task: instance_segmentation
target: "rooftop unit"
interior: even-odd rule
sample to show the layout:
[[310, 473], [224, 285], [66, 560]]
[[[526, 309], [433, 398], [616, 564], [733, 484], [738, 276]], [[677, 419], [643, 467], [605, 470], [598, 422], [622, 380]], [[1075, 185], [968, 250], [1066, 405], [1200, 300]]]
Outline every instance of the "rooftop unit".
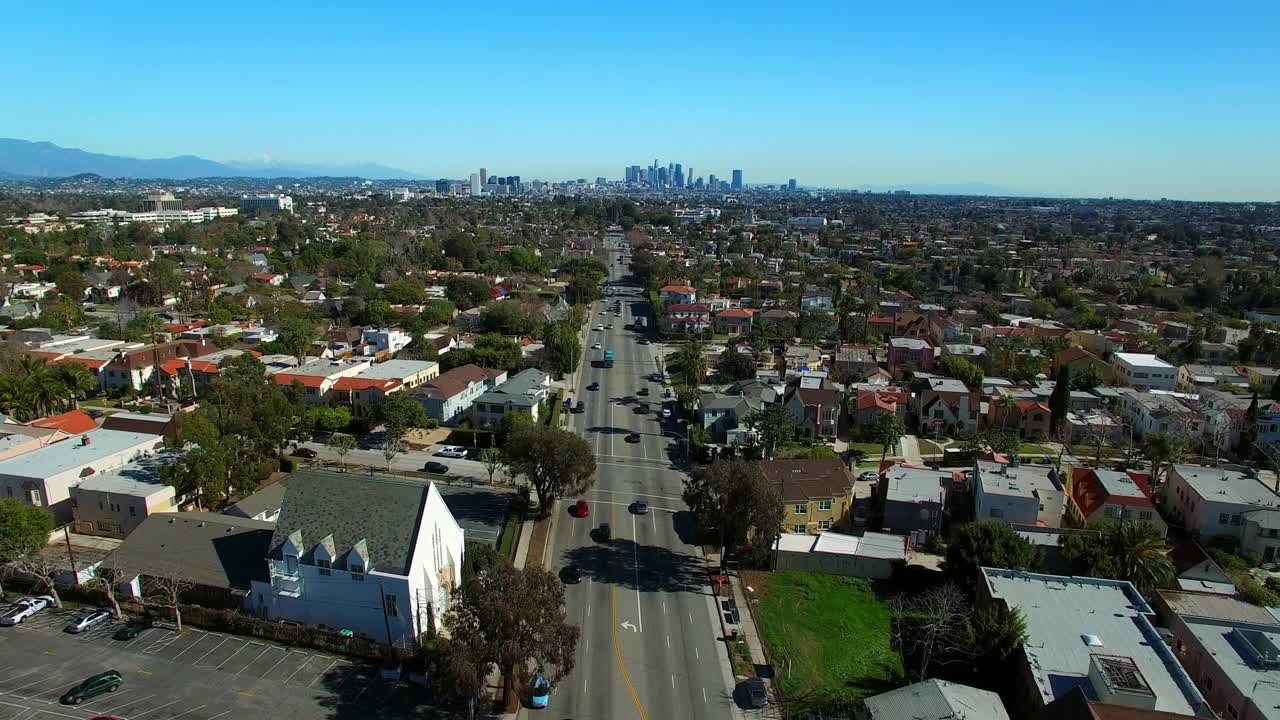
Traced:
[[1156, 695], [1149, 685], [1135, 661], [1129, 657], [1091, 653], [1088, 679], [1090, 685], [1100, 702], [1105, 703], [1152, 710], [1156, 709]]
[[1280, 650], [1272, 639], [1262, 632], [1257, 630], [1236, 627], [1230, 632], [1230, 637], [1241, 649], [1243, 655], [1250, 665], [1273, 670], [1280, 669]]

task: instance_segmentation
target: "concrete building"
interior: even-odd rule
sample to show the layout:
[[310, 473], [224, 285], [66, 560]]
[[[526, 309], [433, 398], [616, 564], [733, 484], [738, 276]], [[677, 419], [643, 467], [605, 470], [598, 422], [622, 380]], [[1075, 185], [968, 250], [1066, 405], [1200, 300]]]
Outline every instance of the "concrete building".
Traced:
[[393, 355], [408, 346], [413, 339], [410, 334], [398, 328], [367, 328], [362, 331], [361, 343], [367, 346], [367, 354], [374, 354], [389, 353]]
[[877, 493], [880, 504], [880, 528], [886, 532], [909, 535], [912, 547], [924, 545], [929, 538], [939, 533], [948, 499], [955, 486], [955, 476], [951, 473], [897, 463], [882, 473]]
[[973, 470], [974, 518], [978, 520], [991, 519], [1001, 520], [1007, 524], [1056, 528], [1061, 526], [1066, 507], [1066, 492], [1054, 468], [1022, 465], [1014, 462], [1008, 464], [977, 460]]
[[1215, 717], [1207, 702], [1152, 623], [1153, 611], [1131, 582], [1038, 574], [982, 567], [978, 588], [979, 604], [998, 602], [1023, 613], [1028, 635], [1018, 659], [1015, 705], [1009, 705], [1015, 715], [1030, 715], [1079, 688], [1100, 702], [1138, 709], [1166, 711], [1211, 720]]
[[865, 578], [888, 579], [897, 566], [907, 561], [906, 537], [872, 532], [856, 536], [823, 531], [817, 534], [782, 533], [774, 545], [773, 570], [778, 572], [796, 570]]
[[272, 193], [273, 194], [243, 195], [240, 201], [240, 212], [244, 214], [250, 214], [260, 211], [271, 213], [285, 212], [294, 213], [293, 200], [290, 196]]
[[460, 585], [465, 536], [434, 484], [387, 478], [366, 478], [354, 483], [348, 474], [318, 471], [295, 473], [290, 479], [267, 555], [269, 581], [254, 580], [247, 606], [260, 617], [349, 630], [361, 636], [400, 648], [414, 648], [422, 634], [440, 629], [450, 598]]
[[1274, 562], [1280, 553], [1280, 496], [1257, 478], [1235, 470], [1180, 464], [1169, 467], [1164, 494], [1166, 509], [1174, 520], [1181, 521], [1187, 530], [1204, 542], [1215, 536], [1225, 535], [1239, 540], [1241, 552], [1253, 555], [1266, 562]]
[[131, 533], [150, 515], [180, 509], [176, 489], [161, 480], [161, 469], [175, 461], [180, 453], [170, 450], [163, 450], [155, 455], [130, 463], [115, 471], [99, 475], [92, 475], [69, 489], [75, 533], [121, 538]]
[[308, 405], [317, 405], [328, 404], [333, 398], [333, 393], [339, 380], [360, 375], [369, 369], [372, 364], [369, 360], [350, 360], [346, 361], [322, 359], [317, 359], [296, 367], [270, 375], [273, 381], [286, 387], [298, 382], [304, 389], [303, 400]]
[[896, 377], [907, 371], [918, 372], [931, 372], [935, 366], [936, 349], [925, 339], [907, 337], [894, 337], [889, 339], [889, 369]]
[[1177, 368], [1152, 354], [1119, 352], [1113, 355], [1111, 361], [1119, 381], [1141, 390], [1174, 390], [1178, 373]]
[[860, 711], [855, 711], [856, 720], [973, 720], [1009, 720], [1009, 716], [1000, 698], [996, 693], [942, 680], [930, 679], [870, 697], [865, 700]]

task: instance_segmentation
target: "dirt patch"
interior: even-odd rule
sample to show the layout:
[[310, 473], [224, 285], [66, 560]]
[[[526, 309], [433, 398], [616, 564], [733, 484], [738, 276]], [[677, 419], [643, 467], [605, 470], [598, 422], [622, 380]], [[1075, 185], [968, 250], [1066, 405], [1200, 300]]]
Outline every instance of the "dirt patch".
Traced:
[[549, 516], [535, 520], [530, 538], [529, 552], [525, 562], [526, 566], [542, 567], [544, 563], [545, 546], [549, 538], [551, 525], [551, 518]]

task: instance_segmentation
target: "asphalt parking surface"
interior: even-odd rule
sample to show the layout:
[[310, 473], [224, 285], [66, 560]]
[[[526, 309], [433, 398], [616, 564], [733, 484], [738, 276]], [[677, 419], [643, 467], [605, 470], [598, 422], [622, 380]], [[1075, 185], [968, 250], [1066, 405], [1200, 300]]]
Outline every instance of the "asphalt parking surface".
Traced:
[[[111, 621], [76, 636], [61, 631], [72, 612], [47, 609], [13, 628], [0, 628], [0, 720], [52, 720], [59, 717], [81, 720], [104, 715], [130, 720], [214, 720], [222, 717], [352, 718], [446, 717], [427, 705], [427, 691], [404, 680], [383, 680], [373, 665], [336, 656], [191, 628], [179, 634], [171, 627], [152, 627], [131, 641], [115, 640], [112, 636], [122, 623]], [[110, 668], [119, 671], [126, 680], [118, 692], [100, 695], [77, 706], [62, 706], [58, 701], [61, 694], [87, 677]]]
[[466, 539], [495, 544], [501, 532], [507, 509], [513, 496], [512, 491], [438, 483], [436, 485], [451, 513], [465, 532]]

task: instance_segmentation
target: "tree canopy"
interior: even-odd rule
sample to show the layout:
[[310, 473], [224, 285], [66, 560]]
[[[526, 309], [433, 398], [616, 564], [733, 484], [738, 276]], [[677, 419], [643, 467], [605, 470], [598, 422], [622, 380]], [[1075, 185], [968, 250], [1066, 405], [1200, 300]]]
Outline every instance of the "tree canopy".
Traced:
[[506, 441], [506, 449], [512, 474], [522, 476], [532, 485], [538, 494], [540, 510], [544, 515], [549, 513], [556, 499], [567, 494], [582, 492], [591, 486], [595, 481], [596, 462], [590, 446], [583, 438], [566, 430], [535, 424], [518, 428], [509, 434]]
[[1001, 521], [986, 519], [961, 525], [947, 546], [946, 573], [957, 582], [970, 586], [976, 582], [980, 566], [1019, 570], [1036, 570], [1041, 561], [1038, 549], [1022, 538], [1009, 526]]
[[782, 529], [783, 505], [779, 488], [764, 476], [758, 463], [739, 459], [718, 459], [685, 480], [683, 499], [692, 511], [704, 537], [714, 538], [725, 551], [721, 558], [726, 558], [733, 547], [749, 541], [767, 551]]

